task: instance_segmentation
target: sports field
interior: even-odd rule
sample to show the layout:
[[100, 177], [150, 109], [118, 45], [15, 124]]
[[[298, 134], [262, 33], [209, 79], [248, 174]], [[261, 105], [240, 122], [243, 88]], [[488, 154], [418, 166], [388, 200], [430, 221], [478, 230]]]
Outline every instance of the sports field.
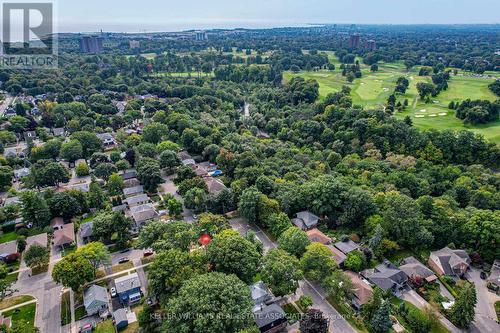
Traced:
[[398, 96], [398, 100], [408, 99], [409, 105], [405, 111], [395, 115], [400, 118], [410, 116], [414, 124], [421, 129], [468, 129], [482, 135], [493, 142], [500, 144], [500, 121], [480, 126], [465, 125], [454, 116], [454, 111], [448, 109], [448, 104], [452, 101], [461, 101], [467, 99], [486, 99], [492, 101], [498, 99], [487, 87], [495, 79], [491, 78], [475, 77], [459, 72], [458, 76], [452, 76], [449, 82], [449, 88], [441, 93], [429, 103], [425, 103], [419, 99], [416, 84], [420, 82], [431, 82], [431, 78], [418, 76], [418, 67], [408, 72], [402, 62], [394, 63], [379, 63], [379, 71], [371, 72], [368, 65], [361, 64], [363, 78], [355, 79], [353, 83], [348, 83], [341, 73], [339, 61], [332, 52], [327, 52], [331, 62], [336, 65], [336, 69], [332, 71], [325, 70], [294, 73], [288, 71], [283, 75], [286, 82], [294, 76], [299, 76], [308, 79], [315, 79], [319, 84], [320, 98], [324, 98], [327, 94], [339, 91], [343, 85], [351, 86], [351, 95], [354, 104], [361, 105], [368, 109], [373, 108], [383, 108], [388, 98], [394, 90], [398, 76], [406, 76], [410, 82], [410, 86], [405, 95]]

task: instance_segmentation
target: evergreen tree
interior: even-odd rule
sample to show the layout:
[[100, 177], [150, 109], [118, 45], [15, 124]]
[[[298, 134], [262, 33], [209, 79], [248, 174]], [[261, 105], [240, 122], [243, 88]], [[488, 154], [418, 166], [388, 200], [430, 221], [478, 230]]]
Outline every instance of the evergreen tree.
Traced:
[[386, 300], [375, 312], [371, 320], [371, 325], [373, 332], [379, 333], [386, 332], [392, 327], [392, 323], [390, 317], [390, 308], [389, 304]]
[[476, 291], [473, 283], [468, 283], [462, 290], [459, 294], [450, 310], [449, 315], [450, 320], [457, 326], [461, 328], [467, 328], [474, 319], [475, 315], [475, 308], [477, 301]]

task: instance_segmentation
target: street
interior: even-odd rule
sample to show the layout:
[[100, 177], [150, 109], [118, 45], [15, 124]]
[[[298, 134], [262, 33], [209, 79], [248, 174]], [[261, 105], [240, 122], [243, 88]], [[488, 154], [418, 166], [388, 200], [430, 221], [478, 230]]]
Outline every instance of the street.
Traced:
[[[314, 303], [313, 307], [322, 311], [325, 317], [329, 318], [329, 331], [332, 332], [353, 333], [357, 332], [324, 297], [325, 293], [320, 286], [314, 285], [306, 279], [299, 282], [299, 288], [296, 293], [296, 295], [307, 295], [311, 297]], [[243, 218], [234, 218], [229, 220], [230, 225], [242, 235], [246, 235], [249, 230], [255, 231], [256, 236], [263, 244], [264, 252], [265, 252], [278, 247], [278, 244], [270, 240], [268, 236], [257, 226], [248, 222]]]
[[495, 333], [500, 331], [500, 326], [496, 321], [496, 314], [494, 306], [495, 301], [500, 301], [500, 297], [488, 290], [485, 281], [480, 278], [480, 270], [473, 268], [466, 274], [467, 280], [474, 283], [477, 297], [477, 304], [475, 309], [476, 313], [475, 321], [472, 323], [470, 331], [473, 332], [488, 332]]
[[9, 105], [13, 103], [14, 99], [15, 98], [9, 95], [6, 95], [6, 99], [2, 102], [4, 103], [0, 103], [0, 116], [3, 116], [5, 111], [8, 107]]

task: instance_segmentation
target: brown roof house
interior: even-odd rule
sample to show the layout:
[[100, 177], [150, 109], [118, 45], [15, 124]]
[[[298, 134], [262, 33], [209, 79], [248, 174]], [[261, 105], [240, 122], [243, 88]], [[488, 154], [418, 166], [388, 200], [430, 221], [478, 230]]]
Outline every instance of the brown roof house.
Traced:
[[308, 238], [311, 242], [318, 242], [322, 244], [327, 245], [331, 243], [331, 238], [326, 235], [316, 228], [313, 228], [313, 229], [306, 231]]
[[75, 242], [75, 238], [74, 227], [73, 223], [68, 223], [70, 224], [65, 224], [62, 228], [54, 231], [53, 238], [53, 244], [58, 247], [63, 248], [70, 245]]
[[308, 211], [303, 211], [296, 214], [296, 218], [294, 218], [291, 220], [294, 225], [303, 230], [309, 230], [316, 227], [318, 223], [319, 219], [319, 217], [312, 213]]
[[328, 249], [332, 252], [332, 258], [340, 267], [346, 259], [347, 257], [343, 252], [339, 250], [335, 247], [331, 245], [327, 245]]
[[345, 274], [351, 279], [353, 287], [353, 296], [351, 300], [352, 305], [355, 309], [359, 311], [364, 304], [370, 299], [373, 294], [373, 290], [369, 282], [361, 277], [360, 275], [354, 272], [350, 271], [346, 271]]
[[462, 250], [456, 250], [446, 247], [440, 250], [431, 252], [428, 261], [429, 266], [439, 275], [445, 275], [457, 278], [461, 277], [466, 273], [470, 266], [471, 260], [466, 251]]
[[26, 249], [33, 245], [37, 245], [43, 247], [47, 247], [48, 241], [48, 237], [47, 233], [43, 233], [37, 235], [31, 236], [26, 239]]
[[222, 181], [216, 178], [210, 177], [204, 177], [203, 179], [207, 186], [209, 194], [215, 196], [219, 195], [222, 191], [226, 189], [226, 187]]
[[416, 282], [420, 279], [426, 282], [434, 282], [437, 278], [433, 271], [424, 265], [414, 257], [410, 256], [402, 260], [401, 264], [399, 268], [407, 275], [412, 283]]
[[17, 241], [13, 240], [15, 241], [11, 241], [0, 244], [0, 259], [4, 261], [9, 261], [9, 257], [10, 257], [18, 255], [17, 245]]

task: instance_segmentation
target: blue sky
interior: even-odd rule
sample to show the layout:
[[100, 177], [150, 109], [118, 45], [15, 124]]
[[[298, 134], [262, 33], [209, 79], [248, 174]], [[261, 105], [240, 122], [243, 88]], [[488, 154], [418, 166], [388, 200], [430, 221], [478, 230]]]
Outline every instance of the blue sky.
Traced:
[[409, 24], [420, 23], [500, 23], [500, 0], [327, 0], [248, 0], [244, 1], [228, 0], [174, 0], [57, 0], [60, 31], [96, 31], [102, 28], [107, 31], [176, 30], [221, 27], [263, 27], [306, 24], [311, 23], [385, 23], [396, 24], [405, 23]]

